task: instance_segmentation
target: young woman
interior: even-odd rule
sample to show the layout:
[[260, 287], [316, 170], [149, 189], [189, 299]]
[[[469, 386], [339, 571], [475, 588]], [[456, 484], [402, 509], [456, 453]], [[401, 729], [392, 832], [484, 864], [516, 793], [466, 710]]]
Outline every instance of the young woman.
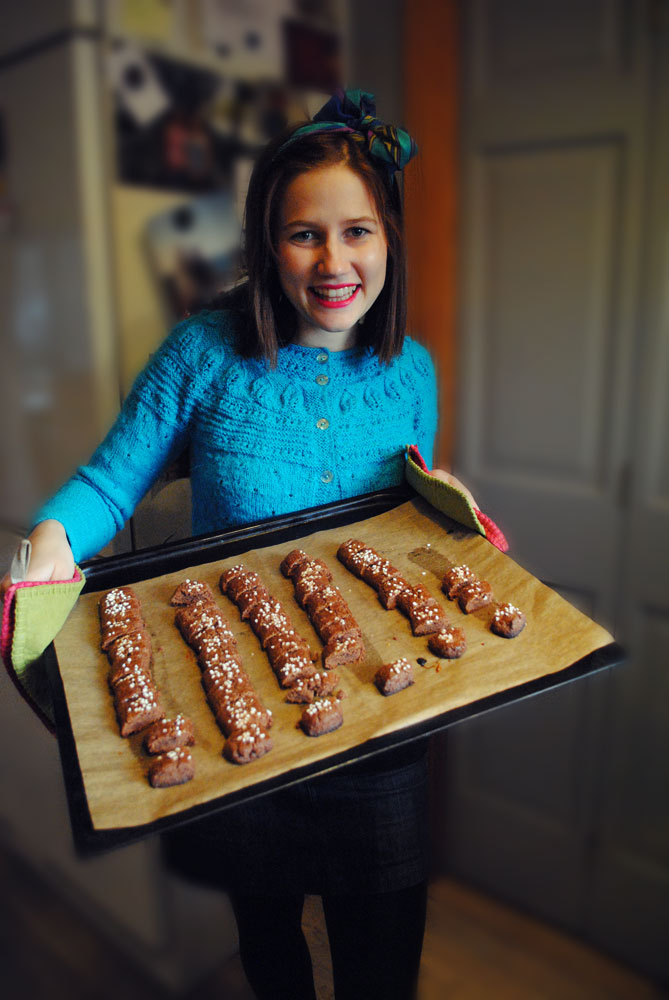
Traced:
[[[76, 561], [98, 552], [122, 526], [163, 467], [187, 447], [190, 453], [194, 535], [365, 493], [403, 481], [404, 445], [415, 442], [430, 465], [437, 418], [435, 375], [428, 351], [405, 335], [406, 289], [401, 202], [396, 175], [416, 151], [408, 134], [376, 120], [371, 96], [357, 91], [336, 95], [311, 122], [288, 130], [268, 147], [255, 168], [247, 199], [245, 245], [249, 280], [218, 308], [180, 323], [139, 377], [112, 430], [92, 458], [40, 512], [32, 536], [32, 579], [68, 579]], [[354, 765], [216, 815], [164, 838], [168, 859], [183, 871], [229, 890], [238, 921], [242, 961], [258, 998], [314, 998], [309, 954], [299, 925], [305, 892], [322, 895], [330, 939], [337, 999], [409, 998], [415, 989], [424, 927], [427, 879], [425, 746], [421, 744]]]

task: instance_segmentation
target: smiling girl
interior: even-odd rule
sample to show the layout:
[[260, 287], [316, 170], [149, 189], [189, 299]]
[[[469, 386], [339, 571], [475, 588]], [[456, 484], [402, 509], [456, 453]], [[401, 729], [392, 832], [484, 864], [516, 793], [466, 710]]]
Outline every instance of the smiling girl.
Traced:
[[[31, 579], [68, 579], [76, 561], [97, 553], [122, 526], [165, 465], [187, 448], [190, 456], [194, 534], [212, 532], [401, 483], [404, 475], [404, 445], [415, 442], [430, 465], [437, 420], [435, 375], [428, 351], [405, 335], [406, 289], [401, 202], [396, 176], [417, 150], [407, 133], [376, 120], [371, 96], [357, 91], [336, 95], [311, 122], [291, 128], [268, 147], [254, 170], [247, 199], [245, 239], [248, 281], [217, 308], [179, 323], [139, 377], [114, 426], [94, 455], [40, 512], [32, 536]], [[415, 990], [423, 934], [427, 883], [425, 746], [413, 743], [408, 750], [394, 751], [231, 809], [165, 839], [168, 858], [181, 870], [230, 891], [238, 923], [243, 964], [258, 998], [315, 998], [310, 961], [300, 924], [304, 893], [322, 894], [331, 947], [337, 998], [410, 998]]]

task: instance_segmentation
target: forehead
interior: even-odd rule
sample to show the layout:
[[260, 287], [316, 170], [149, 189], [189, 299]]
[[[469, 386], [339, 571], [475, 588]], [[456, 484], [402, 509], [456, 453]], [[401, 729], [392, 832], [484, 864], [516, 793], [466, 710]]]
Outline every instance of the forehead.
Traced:
[[290, 222], [291, 218], [306, 219], [316, 216], [333, 216], [340, 215], [347, 218], [370, 216], [379, 219], [379, 214], [374, 199], [363, 178], [355, 171], [345, 164], [333, 165], [313, 168], [294, 177], [286, 187], [281, 201], [280, 210], [281, 219], [283, 224]]

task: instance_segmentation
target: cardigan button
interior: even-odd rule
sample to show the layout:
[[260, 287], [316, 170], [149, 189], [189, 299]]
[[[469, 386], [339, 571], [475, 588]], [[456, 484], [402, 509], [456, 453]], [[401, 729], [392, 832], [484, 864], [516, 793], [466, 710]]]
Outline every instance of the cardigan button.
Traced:
[[329, 470], [325, 470], [321, 475], [321, 481], [324, 483], [328, 483], [332, 482], [333, 478], [333, 473]]
[[324, 363], [328, 361], [329, 355], [325, 352], [321, 352], [316, 356], [316, 360], [321, 363]]
[[322, 418], [317, 421], [316, 427], [322, 430], [329, 428], [329, 422], [326, 418]]
[[329, 384], [329, 376], [325, 375], [326, 374], [322, 374], [317, 376], [315, 380], [317, 384], [323, 386]]

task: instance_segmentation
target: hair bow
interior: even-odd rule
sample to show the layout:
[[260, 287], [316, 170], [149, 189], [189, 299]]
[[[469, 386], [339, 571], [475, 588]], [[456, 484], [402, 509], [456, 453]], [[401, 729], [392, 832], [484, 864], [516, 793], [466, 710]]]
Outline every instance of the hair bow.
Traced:
[[390, 172], [403, 169], [419, 149], [412, 137], [404, 130], [383, 122], [377, 118], [374, 95], [360, 90], [338, 90], [314, 116], [312, 122], [298, 128], [282, 146], [280, 152], [302, 136], [328, 131], [351, 133], [353, 139], [365, 145], [370, 156], [384, 163]]

